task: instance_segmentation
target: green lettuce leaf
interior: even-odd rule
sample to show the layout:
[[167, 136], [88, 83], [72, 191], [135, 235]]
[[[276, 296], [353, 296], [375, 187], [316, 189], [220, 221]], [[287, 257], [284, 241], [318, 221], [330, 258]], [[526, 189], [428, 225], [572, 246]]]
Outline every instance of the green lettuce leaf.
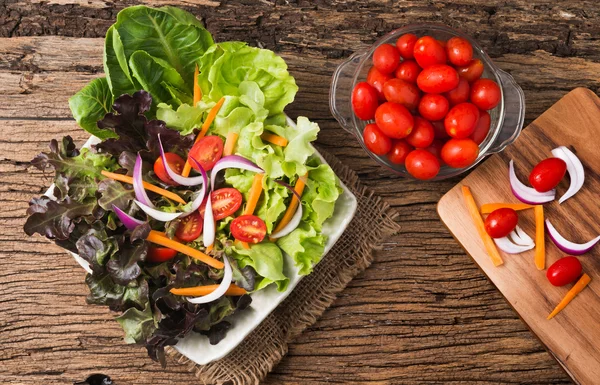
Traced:
[[305, 165], [308, 158], [313, 154], [315, 150], [310, 143], [315, 140], [320, 129], [318, 124], [311, 122], [305, 117], [298, 117], [296, 129], [288, 126], [285, 137], [290, 141], [285, 148], [284, 153], [285, 162], [283, 166], [285, 171], [286, 175], [303, 175], [308, 171]]
[[98, 128], [97, 121], [112, 110], [111, 106], [113, 101], [113, 98], [106, 78], [102, 77], [93, 80], [68, 100], [73, 117], [82, 128], [91, 134], [101, 139], [113, 138], [117, 135], [109, 130]]
[[326, 164], [321, 164], [317, 158], [312, 158], [308, 163], [309, 172], [305, 190], [302, 196], [303, 208], [304, 206], [303, 220], [308, 221], [314, 226], [317, 231], [321, 231], [322, 226], [326, 219], [330, 218], [333, 214], [335, 207], [335, 203], [340, 195], [341, 190], [337, 182], [337, 178], [331, 167]]
[[251, 245], [249, 249], [234, 247], [232, 250], [232, 255], [237, 261], [239, 266], [243, 268], [250, 265], [258, 274], [261, 278], [256, 281], [255, 290], [259, 290], [273, 283], [277, 285], [278, 291], [285, 291], [290, 280], [283, 273], [284, 260], [280, 249], [276, 244], [268, 242]]
[[293, 258], [296, 264], [300, 269], [298, 274], [305, 275], [311, 273], [314, 265], [319, 262], [324, 251], [326, 237], [319, 233], [308, 222], [302, 222], [299, 226], [289, 234], [277, 240], [277, 244], [282, 250]]
[[134, 307], [128, 309], [119, 316], [114, 319], [121, 325], [125, 333], [124, 341], [131, 344], [136, 343], [145, 342], [147, 338], [153, 334], [156, 328], [150, 303], [148, 301], [142, 311]]
[[140, 89], [139, 85], [134, 80], [131, 75], [127, 59], [125, 55], [122, 41], [118, 31], [112, 25], [108, 30], [106, 34], [103, 59], [104, 71], [112, 94], [116, 98], [124, 94], [131, 94]]

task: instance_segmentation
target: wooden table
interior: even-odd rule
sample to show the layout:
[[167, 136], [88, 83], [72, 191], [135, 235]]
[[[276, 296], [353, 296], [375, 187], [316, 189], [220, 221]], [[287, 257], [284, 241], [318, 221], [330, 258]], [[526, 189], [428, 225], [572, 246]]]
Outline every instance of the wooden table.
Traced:
[[[238, 2], [149, 0], [145, 4], [177, 4], [201, 17], [217, 41], [237, 39], [274, 50], [285, 58], [301, 89], [289, 112], [290, 116], [305, 115], [320, 123], [319, 147], [338, 156], [358, 173], [363, 181], [400, 211], [401, 233], [386, 241], [371, 267], [351, 283], [329, 310], [290, 347], [289, 354], [268, 378], [267, 383], [398, 383], [402, 382], [567, 383], [571, 381], [441, 224], [434, 209], [437, 201], [458, 179], [437, 183], [418, 183], [400, 179], [376, 165], [330, 115], [328, 104], [330, 75], [341, 60], [388, 31], [415, 22], [442, 22], [474, 36], [501, 68], [511, 73], [525, 91], [527, 106], [526, 125], [575, 86], [600, 90], [600, 5], [595, 1], [572, 0], [560, 6], [537, 0], [435, 2], [328, 2], [247, 0]], [[27, 238], [22, 231], [28, 199], [43, 192], [51, 182], [27, 163], [52, 138], [70, 134], [81, 144], [88, 136], [72, 121], [66, 99], [102, 71], [101, 61], [104, 31], [114, 22], [118, 10], [137, 1], [53, 0], [49, 1], [0, 1], [0, 189], [2, 234], [0, 240], [0, 381], [4, 384], [69, 384], [97, 371], [109, 375], [119, 384], [193, 384], [193, 376], [173, 364], [165, 370], [147, 358], [144, 348], [124, 344], [120, 327], [106, 308], [86, 305], [82, 270], [61, 249], [40, 237]]]

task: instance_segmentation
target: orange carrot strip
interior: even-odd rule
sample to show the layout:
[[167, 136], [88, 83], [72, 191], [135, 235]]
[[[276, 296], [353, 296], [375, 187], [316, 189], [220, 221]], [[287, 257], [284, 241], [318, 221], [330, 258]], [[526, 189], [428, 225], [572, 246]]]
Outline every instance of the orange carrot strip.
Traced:
[[549, 315], [548, 314], [547, 320], [550, 320], [566, 307], [576, 296], [578, 294], [590, 283], [591, 279], [585, 272], [582, 276], [575, 284], [567, 293], [561, 301]]
[[240, 241], [241, 246], [245, 249], [249, 249], [250, 247], [248, 243], [243, 241]]
[[481, 210], [480, 210], [482, 214], [489, 214], [494, 211], [501, 208], [510, 208], [517, 211], [522, 210], [533, 208], [536, 206], [520, 203], [515, 203], [517, 204], [509, 203], [489, 203], [481, 206]]
[[[202, 138], [203, 138], [210, 127], [225, 100], [223, 96], [217, 103], [209, 112], [206, 119], [203, 124], [200, 131], [195, 140], [195, 144]], [[191, 165], [187, 159], [183, 170], [181, 176], [188, 177], [191, 171]]]
[[199, 72], [199, 68], [197, 64], [196, 64], [195, 68], [193, 82], [194, 80], [193, 91], [193, 106], [196, 106], [199, 101], [201, 100], [202, 96], [202, 92], [200, 87], [198, 83]]
[[[145, 189], [156, 193], [177, 202], [183, 204], [187, 204], [181, 197], [174, 193], [151, 184], [144, 181], [143, 186]], [[102, 169], [101, 174], [108, 178], [125, 183], [129, 184], [133, 184], [133, 178], [129, 176], [121, 174], [114, 173], [103, 170]]]
[[229, 132], [226, 139], [224, 147], [223, 155], [225, 156], [232, 155], [235, 147], [235, 145], [239, 136], [240, 135], [234, 132]]
[[187, 255], [217, 269], [223, 269], [224, 267], [223, 262], [217, 260], [200, 251], [176, 241], [175, 241], [164, 236], [159, 232], [152, 230], [151, 231], [146, 239], [150, 242], [157, 244], [164, 247], [170, 248], [177, 251]]
[[206, 247], [206, 253], [210, 253], [213, 249], [214, 245], [214, 243]]
[[544, 270], [545, 266], [545, 234], [544, 213], [542, 205], [536, 205], [534, 209], [535, 216], [536, 230], [535, 240], [536, 246], [535, 251], [534, 262], [538, 270]]
[[262, 193], [262, 186], [263, 174], [257, 173], [254, 177], [253, 182], [249, 194], [248, 200], [244, 211], [244, 215], [252, 215], [256, 208], [259, 199]]
[[499, 266], [503, 264], [503, 261], [499, 254], [495, 244], [491, 237], [487, 233], [485, 230], [484, 223], [470, 190], [468, 186], [462, 186], [462, 191], [469, 213], [486, 248], [487, 252], [495, 266]]
[[[184, 296], [203, 296], [207, 295], [211, 293], [218, 288], [219, 285], [208, 285], [192, 287], [180, 288], [174, 288], [170, 289], [170, 292], [175, 295]], [[225, 295], [232, 296], [240, 296], [248, 293], [246, 290], [232, 283], [225, 293]]]
[[261, 140], [266, 141], [279, 146], [283, 147], [287, 146], [288, 142], [289, 141], [285, 138], [278, 135], [267, 132], [263, 132], [262, 136], [261, 134]]
[[[281, 220], [272, 232], [273, 233], [277, 233], [287, 225], [290, 221], [295, 213], [299, 203], [299, 199], [294, 195], [285, 213]], [[306, 184], [307, 173], [305, 176], [298, 179], [294, 188], [295, 192], [301, 197]], [[273, 240], [276, 238], [271, 238], [269, 239]]]

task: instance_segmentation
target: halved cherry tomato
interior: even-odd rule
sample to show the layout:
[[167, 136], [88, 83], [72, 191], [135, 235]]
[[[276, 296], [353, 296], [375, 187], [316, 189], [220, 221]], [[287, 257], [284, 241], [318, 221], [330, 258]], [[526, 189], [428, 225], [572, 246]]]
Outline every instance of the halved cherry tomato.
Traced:
[[379, 101], [384, 101], [385, 99], [383, 92], [383, 85], [389, 80], [394, 77], [389, 74], [385, 74], [381, 72], [372, 66], [367, 75], [367, 80], [366, 78], [367, 83], [376, 89]]
[[375, 120], [378, 126], [384, 134], [391, 138], [400, 139], [404, 138], [412, 131], [414, 123], [413, 117], [410, 113], [407, 108], [400, 104], [391, 102], [387, 102], [380, 105], [377, 109], [375, 115]]
[[[206, 136], [194, 144], [194, 145], [187, 156], [193, 158], [203, 167], [206, 172], [212, 169], [217, 161], [221, 158], [223, 151], [223, 140], [217, 136]], [[192, 161], [192, 166], [195, 170], [200, 171], [194, 163]]]
[[176, 237], [182, 241], [186, 242], [190, 242], [198, 238], [202, 232], [203, 226], [203, 222], [201, 218], [199, 213], [196, 211], [185, 217], [181, 221], [175, 233]]
[[234, 219], [230, 225], [230, 230], [235, 239], [245, 242], [252, 243], [259, 243], [264, 239], [267, 230], [264, 221], [258, 217], [253, 215], [244, 215]]
[[484, 66], [481, 60], [475, 59], [465, 66], [457, 67], [457, 71], [460, 77], [464, 78], [470, 83], [471, 83], [480, 78], [484, 70]]
[[445, 93], [444, 95], [448, 100], [451, 106], [461, 103], [469, 101], [470, 91], [469, 83], [464, 78], [460, 78], [457, 86], [453, 89]]
[[472, 139], [479, 145], [484, 141], [487, 136], [490, 129], [491, 122], [491, 118], [489, 112], [480, 110], [480, 116], [474, 131], [473, 132], [470, 137]]
[[419, 74], [417, 78], [417, 86], [423, 91], [429, 93], [442, 93], [447, 92], [458, 86], [459, 78], [457, 71], [452, 67], [445, 64], [435, 64], [424, 69]]
[[449, 103], [447, 99], [443, 96], [439, 94], [432, 94], [428, 93], [423, 96], [420, 101], [418, 106], [418, 110], [421, 116], [431, 121], [438, 121], [444, 118], [448, 112], [449, 108]]
[[479, 118], [479, 109], [474, 105], [470, 103], [460, 103], [450, 109], [444, 120], [444, 124], [447, 132], [451, 137], [460, 139], [469, 137], [474, 131]]
[[396, 47], [390, 44], [382, 44], [376, 48], [373, 54], [373, 64], [377, 69], [383, 73], [388, 74], [393, 73], [399, 65], [400, 61], [400, 53]]
[[473, 50], [471, 45], [466, 39], [459, 37], [452, 37], [447, 41], [446, 50], [449, 60], [453, 65], [458, 66], [464, 66], [469, 64], [472, 60]]
[[495, 81], [488, 79], [478, 79], [471, 85], [470, 98], [471, 102], [481, 109], [484, 110], [488, 110], [492, 109], [498, 105], [501, 99], [501, 89]]
[[418, 76], [421, 71], [421, 69], [418, 65], [414, 60], [405, 60], [401, 62], [395, 72], [396, 78], [415, 84]]
[[577, 280], [582, 275], [582, 266], [580, 262], [576, 257], [571, 256], [567, 256], [558, 260], [549, 267], [547, 271], [547, 278], [552, 285], [557, 286], [563, 286]]
[[469, 166], [476, 160], [479, 154], [479, 147], [472, 139], [451, 139], [442, 146], [441, 157], [444, 162], [451, 167], [456, 168], [461, 168]]
[[508, 208], [501, 208], [491, 212], [486, 218], [484, 222], [486, 232], [493, 238], [501, 238], [506, 236], [514, 230], [518, 223], [518, 216], [515, 210]]
[[[162, 157], [158, 157], [154, 164], [154, 172], [160, 180], [169, 185], [175, 186], [179, 185], [169, 177], [165, 169], [162, 159]], [[174, 153], [166, 152], [165, 157], [170, 168], [177, 174], [181, 174], [185, 164], [185, 160], [178, 155]]]
[[383, 92], [387, 101], [401, 104], [411, 110], [415, 109], [417, 107], [420, 97], [420, 92], [416, 85], [400, 79], [395, 78], [386, 82], [383, 87]]
[[390, 161], [395, 164], [404, 164], [407, 156], [414, 148], [408, 144], [405, 140], [394, 140], [391, 151], [389, 152], [387, 156]]
[[429, 36], [424, 36], [416, 40], [413, 53], [416, 61], [421, 68], [426, 68], [432, 65], [439, 64], [445, 64], [447, 60], [447, 55], [443, 46], [435, 39]]
[[[234, 214], [240, 207], [243, 199], [241, 194], [236, 188], [223, 188], [211, 192], [211, 203], [214, 220], [220, 220]], [[199, 215], [204, 218], [206, 207], [206, 198], [202, 203], [199, 209]]]
[[148, 253], [146, 258], [146, 262], [155, 263], [161, 263], [169, 260], [173, 258], [177, 255], [177, 251], [169, 248], [161, 247], [148, 247]]
[[360, 82], [355, 87], [352, 94], [352, 99], [351, 99], [354, 112], [359, 119], [364, 120], [370, 120], [374, 118], [376, 110], [379, 104], [377, 90], [366, 82]]
[[365, 128], [363, 132], [363, 140], [367, 148], [372, 152], [377, 155], [384, 155], [390, 151], [392, 147], [392, 140], [383, 133], [376, 124], [368, 124]]
[[407, 59], [412, 59], [414, 56], [414, 47], [417, 40], [417, 37], [413, 34], [408, 33], [403, 35], [398, 38], [396, 42], [396, 46], [402, 58]]
[[541, 192], [546, 192], [551, 190], [559, 184], [566, 172], [566, 164], [562, 159], [556, 158], [548, 158], [540, 162], [534, 167], [529, 176], [529, 182], [536, 191]]
[[405, 166], [410, 175], [418, 179], [425, 180], [431, 179], [438, 174], [440, 167], [440, 162], [433, 154], [423, 149], [417, 149], [409, 153], [405, 161]]
[[405, 139], [407, 143], [414, 147], [419, 148], [424, 148], [430, 146], [434, 139], [434, 131], [433, 127], [429, 121], [420, 117], [414, 117], [414, 127], [411, 133]]

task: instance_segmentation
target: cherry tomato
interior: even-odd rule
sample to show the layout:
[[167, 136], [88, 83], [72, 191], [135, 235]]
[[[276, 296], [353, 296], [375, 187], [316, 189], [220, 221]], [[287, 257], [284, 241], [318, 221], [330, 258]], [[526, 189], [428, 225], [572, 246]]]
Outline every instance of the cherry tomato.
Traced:
[[456, 168], [463, 168], [471, 165], [477, 158], [479, 154], [479, 147], [472, 139], [449, 139], [444, 145], [441, 152], [441, 157], [444, 162], [451, 167]]
[[442, 93], [447, 92], [458, 86], [459, 78], [457, 71], [452, 67], [445, 64], [435, 64], [424, 69], [419, 74], [417, 78], [417, 86], [423, 91], [429, 93]]
[[534, 167], [529, 176], [529, 182], [536, 191], [541, 192], [546, 192], [551, 190], [557, 186], [565, 175], [566, 169], [566, 164], [562, 159], [556, 158], [548, 158], [541, 161]]
[[491, 121], [490, 114], [486, 111], [479, 110], [480, 115], [479, 119], [473, 132], [470, 136], [471, 139], [475, 141], [478, 145], [484, 141], [487, 136], [490, 129]]
[[416, 61], [421, 68], [426, 68], [432, 65], [439, 64], [445, 64], [447, 61], [446, 51], [439, 41], [429, 36], [425, 36], [418, 39], [415, 43], [413, 54]]
[[414, 127], [411, 133], [405, 139], [407, 143], [414, 147], [419, 148], [424, 148], [430, 146], [434, 139], [434, 131], [433, 127], [429, 121], [420, 117], [414, 117]]
[[444, 145], [444, 144], [445, 143], [438, 139], [435, 139], [430, 146], [429, 146], [425, 148], [424, 149], [432, 154], [442, 163], [443, 161], [441, 158], [441, 152]]
[[352, 105], [355, 115], [362, 120], [370, 120], [374, 118], [376, 110], [379, 104], [377, 90], [366, 82], [360, 82], [355, 87], [352, 94]]
[[177, 251], [169, 248], [161, 247], [148, 247], [148, 253], [146, 258], [146, 262], [155, 263], [161, 263], [169, 260], [173, 258], [177, 255]]
[[431, 121], [431, 123], [434, 129], [435, 134], [435, 138], [444, 140], [449, 138], [451, 137], [447, 134], [443, 120], [438, 120], [440, 121]]
[[567, 256], [558, 260], [548, 268], [546, 276], [550, 283], [555, 286], [562, 286], [576, 281], [582, 275], [582, 266], [580, 262], [576, 257], [571, 256]]
[[416, 85], [403, 80], [394, 78], [386, 82], [383, 87], [383, 92], [387, 101], [401, 104], [411, 110], [417, 107], [420, 97], [420, 92]]
[[383, 133], [376, 124], [368, 124], [365, 128], [363, 132], [363, 140], [367, 148], [372, 152], [377, 155], [384, 155], [390, 151], [392, 147], [392, 140]]
[[484, 110], [490, 110], [497, 106], [501, 99], [501, 90], [497, 83], [489, 79], [479, 79], [474, 82], [471, 87], [470, 96], [471, 102], [481, 109]]
[[421, 71], [421, 69], [418, 65], [414, 60], [405, 60], [401, 62], [395, 72], [396, 78], [412, 83], [416, 83], [418, 75]]
[[230, 230], [234, 238], [240, 241], [251, 243], [259, 243], [264, 239], [267, 230], [264, 221], [258, 217], [253, 215], [245, 215], [235, 218], [230, 225]]
[[377, 125], [385, 135], [391, 138], [400, 139], [404, 138], [409, 135], [413, 128], [414, 122], [413, 116], [410, 113], [407, 108], [400, 104], [391, 102], [387, 102], [380, 105], [377, 109], [375, 115], [375, 120]]
[[223, 219], [235, 213], [240, 207], [242, 203], [242, 195], [236, 188], [222, 188], [211, 192], [211, 203], [214, 219], [219, 220]]
[[405, 140], [394, 140], [391, 151], [389, 152], [387, 156], [390, 161], [395, 164], [404, 164], [405, 160], [408, 155], [414, 148], [408, 144]]
[[[175, 186], [179, 185], [169, 177], [165, 169], [162, 159], [162, 157], [158, 157], [154, 164], [154, 172], [160, 180], [169, 185]], [[165, 153], [165, 157], [170, 168], [177, 174], [181, 174], [185, 164], [185, 160], [175, 153], [170, 153]]]
[[460, 139], [469, 137], [474, 131], [479, 118], [479, 111], [477, 107], [470, 103], [460, 103], [450, 109], [444, 120], [444, 124], [447, 132], [451, 137]]
[[176, 237], [182, 241], [186, 242], [190, 242], [198, 238], [202, 232], [203, 226], [203, 222], [201, 218], [199, 213], [196, 211], [185, 217], [181, 221], [175, 233]]
[[406, 59], [410, 59], [414, 58], [414, 48], [417, 38], [414, 34], [405, 34], [399, 37], [396, 42], [396, 46], [402, 58]]
[[486, 232], [493, 238], [501, 238], [506, 236], [514, 230], [518, 223], [518, 216], [515, 210], [508, 208], [501, 208], [493, 211], [487, 216], [484, 223]]
[[394, 78], [391, 75], [382, 73], [374, 67], [371, 68], [368, 73], [367, 78], [367, 83], [374, 87], [377, 91], [378, 99], [381, 101], [386, 101], [383, 93], [383, 85], [389, 80]]
[[475, 59], [465, 66], [457, 67], [457, 71], [460, 77], [466, 79], [470, 83], [471, 83], [480, 78], [484, 70], [484, 66], [481, 60]]
[[398, 66], [400, 62], [400, 53], [396, 47], [390, 44], [383, 44], [376, 48], [373, 54], [373, 65], [381, 72], [386, 74], [390, 74], [394, 72]]
[[447, 41], [446, 50], [448, 58], [451, 63], [456, 66], [465, 66], [470, 63], [472, 59], [473, 51], [471, 44], [465, 39], [460, 37], [452, 37]]
[[444, 95], [448, 100], [451, 106], [453, 106], [465, 102], [469, 101], [470, 91], [470, 87], [468, 82], [464, 78], [460, 78], [457, 86], [453, 89], [445, 93]]
[[[187, 156], [193, 158], [203, 167], [206, 172], [212, 169], [217, 161], [221, 158], [223, 151], [223, 140], [217, 136], [206, 136], [194, 144], [194, 145]], [[200, 171], [194, 163], [192, 161], [192, 166], [195, 170]]]
[[421, 116], [431, 121], [438, 121], [444, 118], [448, 112], [449, 108], [449, 103], [447, 99], [443, 96], [439, 94], [428, 94], [430, 93], [424, 95], [421, 99], [419, 103], [418, 109]]
[[405, 166], [410, 175], [418, 179], [425, 180], [431, 179], [438, 174], [440, 167], [440, 162], [433, 154], [423, 149], [416, 149], [409, 153], [405, 161]]

